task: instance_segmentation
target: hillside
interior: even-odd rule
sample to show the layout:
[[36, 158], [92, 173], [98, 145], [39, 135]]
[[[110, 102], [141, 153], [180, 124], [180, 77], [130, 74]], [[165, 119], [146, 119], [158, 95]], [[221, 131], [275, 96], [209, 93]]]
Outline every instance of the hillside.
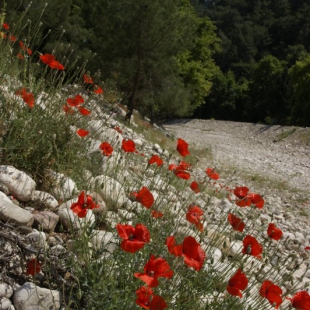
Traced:
[[[248, 123], [224, 121], [189, 119], [183, 119], [181, 120], [175, 120], [165, 124], [164, 127], [179, 137], [183, 137], [194, 144], [199, 148], [205, 148], [210, 149], [212, 156], [212, 164], [225, 173], [227, 178], [231, 176], [229, 174], [236, 170], [236, 174], [233, 177], [233, 181], [249, 183], [256, 189], [263, 193], [270, 195], [276, 195], [287, 202], [292, 202], [296, 204], [305, 203], [309, 206], [310, 196], [310, 128], [282, 126], [277, 125], [272, 126]], [[206, 164], [210, 164], [210, 158], [207, 159], [201, 158], [198, 164], [202, 169]]]

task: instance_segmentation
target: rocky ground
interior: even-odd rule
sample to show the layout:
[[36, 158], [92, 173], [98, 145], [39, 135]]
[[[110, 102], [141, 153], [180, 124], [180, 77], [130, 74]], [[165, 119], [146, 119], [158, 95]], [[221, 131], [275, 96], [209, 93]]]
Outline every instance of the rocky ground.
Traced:
[[[280, 197], [284, 203], [291, 204], [299, 209], [303, 208], [305, 212], [309, 212], [310, 190], [310, 128], [279, 126], [274, 126], [237, 122], [193, 119], [179, 119], [164, 124], [165, 129], [175, 134], [176, 137], [181, 137], [198, 148], [210, 148], [212, 153], [212, 163], [223, 174], [220, 176], [228, 178], [235, 169], [236, 171], [232, 178], [234, 182], [241, 183], [248, 186], [252, 186], [263, 194]], [[198, 165], [202, 168], [210, 165], [210, 159], [200, 158]]]

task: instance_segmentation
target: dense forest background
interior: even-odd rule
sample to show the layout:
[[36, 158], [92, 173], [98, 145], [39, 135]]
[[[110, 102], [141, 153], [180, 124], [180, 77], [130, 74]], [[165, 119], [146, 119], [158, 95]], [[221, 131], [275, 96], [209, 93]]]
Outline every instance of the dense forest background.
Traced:
[[[11, 26], [10, 30], [34, 50], [44, 53], [52, 53], [59, 59], [81, 66], [87, 61], [87, 69], [97, 82], [104, 81], [105, 85], [117, 88], [122, 94], [122, 103], [128, 106], [128, 117], [135, 107], [153, 120], [161, 120], [172, 117], [195, 117], [239, 121], [306, 126], [310, 126], [310, 0], [152, 0], [92, 0], [41, 0], [29, 1], [12, 0], [8, 1], [0, 0], [0, 8], [5, 19]], [[37, 61], [39, 55], [35, 53], [29, 61]], [[18, 40], [13, 48], [19, 49]]]

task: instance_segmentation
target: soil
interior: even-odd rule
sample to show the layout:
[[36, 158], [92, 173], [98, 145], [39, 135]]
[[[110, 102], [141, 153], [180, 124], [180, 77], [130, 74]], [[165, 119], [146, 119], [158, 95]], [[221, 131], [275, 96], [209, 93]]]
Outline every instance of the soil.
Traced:
[[238, 122], [194, 119], [177, 119], [164, 124], [164, 128], [179, 137], [185, 140], [191, 145], [197, 148], [210, 148], [212, 152], [212, 162], [201, 157], [198, 164], [201, 168], [212, 165], [217, 168], [224, 178], [229, 178], [229, 173], [236, 169], [236, 173], [232, 178], [234, 182], [252, 186], [266, 194], [278, 195], [288, 203], [302, 203], [309, 206], [310, 196], [310, 128], [255, 124]]

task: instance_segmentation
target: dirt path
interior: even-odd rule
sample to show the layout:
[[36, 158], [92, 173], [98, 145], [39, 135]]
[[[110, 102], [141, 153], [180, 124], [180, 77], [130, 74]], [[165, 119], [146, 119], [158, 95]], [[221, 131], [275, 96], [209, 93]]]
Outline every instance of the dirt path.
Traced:
[[[281, 126], [271, 126], [247, 123], [241, 123], [225, 121], [180, 119], [164, 124], [165, 129], [174, 133], [176, 137], [180, 137], [199, 148], [211, 148], [213, 157], [213, 164], [221, 170], [233, 171], [235, 168], [238, 172], [235, 181], [251, 182], [256, 188], [260, 187], [265, 193], [276, 190], [281, 196], [285, 191], [285, 196], [294, 196], [292, 200], [303, 201], [309, 200], [310, 196], [310, 128], [291, 127]], [[202, 159], [200, 162], [201, 167], [207, 163]]]

